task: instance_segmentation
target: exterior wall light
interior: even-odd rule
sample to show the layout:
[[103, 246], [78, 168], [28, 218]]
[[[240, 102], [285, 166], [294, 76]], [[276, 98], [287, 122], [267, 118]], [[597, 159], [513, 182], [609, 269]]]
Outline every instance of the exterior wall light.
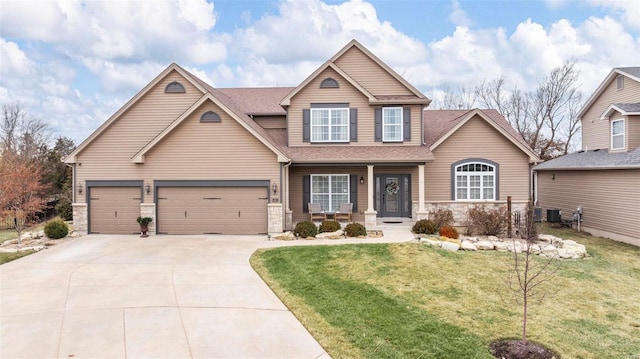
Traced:
[[360, 184], [364, 184], [365, 181], [363, 176], [361, 176], [359, 180]]
[[77, 184], [77, 188], [78, 194], [82, 194], [83, 192], [83, 186], [80, 182]]
[[146, 194], [150, 194], [151, 190], [151, 188], [150, 184], [146, 184], [145, 187]]

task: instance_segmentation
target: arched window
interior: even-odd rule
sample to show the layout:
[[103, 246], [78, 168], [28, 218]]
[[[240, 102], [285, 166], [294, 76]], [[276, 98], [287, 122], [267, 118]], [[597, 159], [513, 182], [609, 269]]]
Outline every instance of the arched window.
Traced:
[[165, 89], [165, 93], [184, 93], [186, 92], [184, 86], [178, 82], [175, 81], [168, 84]]
[[327, 78], [323, 80], [320, 85], [320, 88], [339, 88], [339, 84], [338, 83], [335, 79], [331, 78]]
[[212, 111], [206, 111], [201, 117], [200, 122], [221, 122], [221, 120], [220, 116], [216, 113]]
[[457, 162], [452, 165], [453, 200], [496, 200], [498, 196], [498, 165], [492, 161], [476, 159], [470, 159]]

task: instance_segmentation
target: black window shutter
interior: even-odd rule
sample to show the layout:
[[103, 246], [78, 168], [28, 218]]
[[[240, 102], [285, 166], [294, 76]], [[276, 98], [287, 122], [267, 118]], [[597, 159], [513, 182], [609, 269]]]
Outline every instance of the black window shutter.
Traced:
[[350, 201], [353, 205], [353, 209], [352, 209], [354, 213], [357, 212], [357, 205], [358, 201], [357, 200], [358, 180], [358, 176], [355, 174], [351, 174], [350, 177]]
[[377, 107], [374, 109], [375, 125], [375, 141], [378, 142], [382, 142], [382, 107]]
[[303, 177], [303, 187], [302, 185], [303, 191], [303, 213], [307, 213], [309, 212], [308, 207], [308, 203], [310, 203], [310, 197], [311, 199], [310, 192], [310, 177], [311, 176], [307, 175]]
[[357, 108], [351, 108], [350, 111], [350, 141], [353, 142], [357, 142]]
[[403, 140], [406, 141], [410, 141], [411, 139], [411, 108], [409, 107], [404, 107], [403, 110], [403, 126], [404, 124], [403, 133]]
[[303, 142], [310, 142], [310, 109], [303, 109]]

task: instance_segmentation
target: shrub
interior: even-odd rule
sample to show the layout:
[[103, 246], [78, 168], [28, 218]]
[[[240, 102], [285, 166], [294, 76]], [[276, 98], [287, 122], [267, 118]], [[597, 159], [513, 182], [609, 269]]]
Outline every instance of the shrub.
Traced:
[[66, 198], [62, 198], [58, 203], [56, 206], [56, 214], [62, 218], [62, 220], [69, 221], [73, 219], [73, 208], [70, 200]]
[[507, 212], [505, 207], [501, 207], [491, 210], [486, 209], [484, 205], [480, 206], [476, 206], [468, 210], [467, 215], [468, 227], [467, 231], [472, 234], [498, 236], [504, 233], [508, 223]]
[[153, 218], [149, 217], [137, 217], [137, 222], [140, 224], [147, 224], [151, 222], [152, 222]]
[[443, 227], [445, 226], [449, 226], [453, 225], [454, 222], [453, 213], [450, 209], [446, 209], [442, 208], [433, 212], [433, 219], [438, 229]]
[[453, 227], [448, 225], [441, 227], [439, 231], [440, 236], [442, 236], [453, 239], [458, 239], [459, 235], [458, 231]]
[[424, 219], [416, 222], [413, 227], [412, 231], [417, 234], [422, 233], [429, 234], [433, 234], [437, 233], [438, 229], [436, 222], [432, 220], [428, 220]]
[[315, 237], [318, 232], [318, 230], [316, 226], [313, 222], [309, 221], [305, 221], [301, 222], [298, 222], [294, 230], [294, 233], [303, 238], [311, 237]]
[[345, 232], [348, 237], [351, 237], [366, 236], [367, 234], [365, 226], [359, 223], [348, 223], [345, 228]]
[[59, 220], [54, 220], [46, 224], [44, 230], [46, 236], [52, 239], [59, 239], [67, 236], [68, 232], [68, 225], [64, 221], [57, 219]]
[[321, 223], [321, 224], [319, 228], [319, 232], [321, 233], [330, 232], [335, 232], [341, 229], [341, 226], [339, 222], [331, 220], [326, 220]]

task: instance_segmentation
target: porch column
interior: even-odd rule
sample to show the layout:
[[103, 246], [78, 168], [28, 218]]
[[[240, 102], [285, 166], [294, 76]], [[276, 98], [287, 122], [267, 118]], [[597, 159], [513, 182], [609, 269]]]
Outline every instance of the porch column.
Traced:
[[425, 164], [418, 165], [418, 175], [419, 173], [418, 180], [419, 184], [418, 185], [419, 189], [418, 194], [419, 195], [418, 202], [418, 209], [416, 213], [416, 220], [427, 219], [428, 215], [425, 209], [425, 166]]
[[283, 230], [289, 230], [293, 229], [292, 212], [290, 205], [290, 164], [284, 166], [285, 171], [284, 172], [284, 183], [285, 183], [283, 192], [285, 200], [284, 206], [285, 216], [284, 226]]
[[368, 182], [367, 194], [368, 206], [367, 210], [365, 212], [365, 227], [368, 229], [372, 229], [376, 228], [377, 224], [377, 213], [374, 208], [374, 178], [373, 165], [367, 165], [368, 172], [367, 176]]

